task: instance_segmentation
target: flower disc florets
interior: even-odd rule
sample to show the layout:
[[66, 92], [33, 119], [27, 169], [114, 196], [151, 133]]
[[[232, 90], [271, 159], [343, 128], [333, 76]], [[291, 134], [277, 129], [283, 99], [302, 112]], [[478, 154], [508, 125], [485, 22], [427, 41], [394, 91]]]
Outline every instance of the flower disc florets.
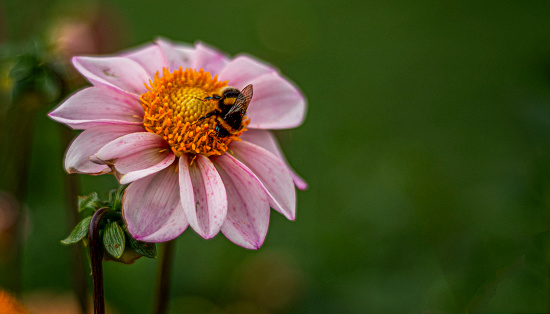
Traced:
[[[147, 87], [148, 91], [141, 95], [141, 104], [144, 110], [144, 126], [147, 131], [163, 136], [177, 156], [181, 156], [185, 153], [200, 154], [207, 156], [222, 155], [227, 151], [229, 143], [234, 140], [240, 140], [239, 137], [246, 128], [234, 135], [226, 137], [219, 137], [215, 129], [218, 122], [214, 116], [198, 121], [208, 113], [216, 109], [216, 101], [205, 100], [227, 85], [227, 81], [218, 81], [216, 76], [212, 77], [210, 73], [203, 70], [185, 69], [181, 67], [170, 74], [167, 68], [163, 69], [162, 77], [157, 73]], [[250, 121], [245, 119], [245, 126]]]

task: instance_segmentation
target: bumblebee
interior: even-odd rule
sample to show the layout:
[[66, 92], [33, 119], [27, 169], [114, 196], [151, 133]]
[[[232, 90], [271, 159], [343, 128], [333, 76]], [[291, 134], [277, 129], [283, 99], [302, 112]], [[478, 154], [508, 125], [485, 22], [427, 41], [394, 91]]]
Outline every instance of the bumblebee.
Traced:
[[214, 95], [203, 100], [208, 101], [213, 99], [217, 101], [217, 108], [208, 113], [196, 121], [199, 122], [212, 116], [216, 116], [217, 123], [215, 130], [219, 137], [226, 137], [235, 134], [243, 128], [242, 121], [253, 95], [253, 85], [249, 84], [240, 91], [236, 88], [229, 86], [225, 87], [220, 91], [220, 95]]

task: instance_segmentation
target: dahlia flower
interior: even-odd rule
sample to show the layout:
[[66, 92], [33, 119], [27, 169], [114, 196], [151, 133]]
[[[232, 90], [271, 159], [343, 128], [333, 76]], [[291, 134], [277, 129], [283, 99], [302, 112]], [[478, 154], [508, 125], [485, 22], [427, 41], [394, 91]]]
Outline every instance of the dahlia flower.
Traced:
[[[246, 248], [257, 249], [262, 245], [267, 232], [271, 207], [292, 221], [295, 217], [296, 205], [295, 186], [304, 190], [307, 185], [287, 164], [275, 138], [269, 130], [293, 128], [302, 124], [305, 115], [306, 102], [297, 87], [280, 75], [276, 69], [249, 56], [241, 55], [231, 58], [201, 43], [192, 46], [158, 40], [154, 43], [117, 56], [99, 57], [73, 57], [73, 65], [93, 85], [74, 94], [48, 115], [53, 119], [74, 128], [84, 130], [69, 147], [64, 161], [66, 170], [70, 173], [100, 174], [113, 173], [122, 184], [129, 184], [123, 198], [123, 214], [128, 230], [136, 239], [147, 242], [163, 242], [176, 238], [189, 226], [205, 239], [214, 237], [220, 230], [231, 241]], [[229, 85], [241, 90], [250, 83], [253, 87], [253, 96], [241, 124], [242, 128], [233, 130], [229, 135], [220, 133], [216, 127], [223, 122], [219, 115], [206, 116], [217, 109], [220, 90]]]

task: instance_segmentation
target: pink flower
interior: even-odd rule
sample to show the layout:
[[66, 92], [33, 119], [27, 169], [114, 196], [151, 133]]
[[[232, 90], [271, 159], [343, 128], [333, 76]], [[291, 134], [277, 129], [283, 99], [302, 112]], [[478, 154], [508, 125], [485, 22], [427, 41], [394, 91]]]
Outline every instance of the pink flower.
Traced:
[[[53, 119], [83, 131], [70, 146], [65, 157], [65, 168], [70, 173], [102, 174], [114, 172], [121, 184], [130, 184], [123, 197], [123, 214], [129, 231], [137, 239], [149, 242], [163, 242], [178, 237], [189, 225], [205, 239], [214, 237], [220, 230], [231, 241], [246, 248], [257, 249], [262, 245], [267, 232], [271, 207], [292, 221], [295, 217], [295, 187], [304, 189], [308, 186], [287, 164], [270, 130], [298, 127], [303, 121], [306, 109], [306, 101], [297, 88], [270, 66], [245, 55], [238, 56], [233, 59], [201, 43], [192, 46], [175, 44], [162, 39], [155, 43], [118, 56], [106, 57], [75, 57], [72, 64], [94, 85], [76, 93], [48, 115]], [[249, 84], [253, 84], [253, 96], [240, 129], [226, 129], [231, 134], [223, 136], [218, 130], [225, 125], [221, 114], [204, 118], [206, 114], [217, 110], [219, 90], [228, 85], [241, 90]]]

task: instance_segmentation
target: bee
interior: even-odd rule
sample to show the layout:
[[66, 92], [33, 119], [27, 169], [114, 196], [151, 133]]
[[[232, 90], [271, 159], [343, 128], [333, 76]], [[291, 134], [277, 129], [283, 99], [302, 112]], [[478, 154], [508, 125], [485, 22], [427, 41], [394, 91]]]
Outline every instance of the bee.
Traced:
[[249, 84], [240, 91], [237, 88], [229, 86], [225, 87], [220, 91], [220, 95], [214, 95], [210, 97], [206, 97], [204, 101], [213, 100], [217, 100], [217, 108], [208, 113], [196, 121], [199, 122], [212, 116], [216, 116], [217, 123], [215, 130], [220, 138], [235, 134], [243, 128], [242, 122], [253, 95], [253, 85]]

